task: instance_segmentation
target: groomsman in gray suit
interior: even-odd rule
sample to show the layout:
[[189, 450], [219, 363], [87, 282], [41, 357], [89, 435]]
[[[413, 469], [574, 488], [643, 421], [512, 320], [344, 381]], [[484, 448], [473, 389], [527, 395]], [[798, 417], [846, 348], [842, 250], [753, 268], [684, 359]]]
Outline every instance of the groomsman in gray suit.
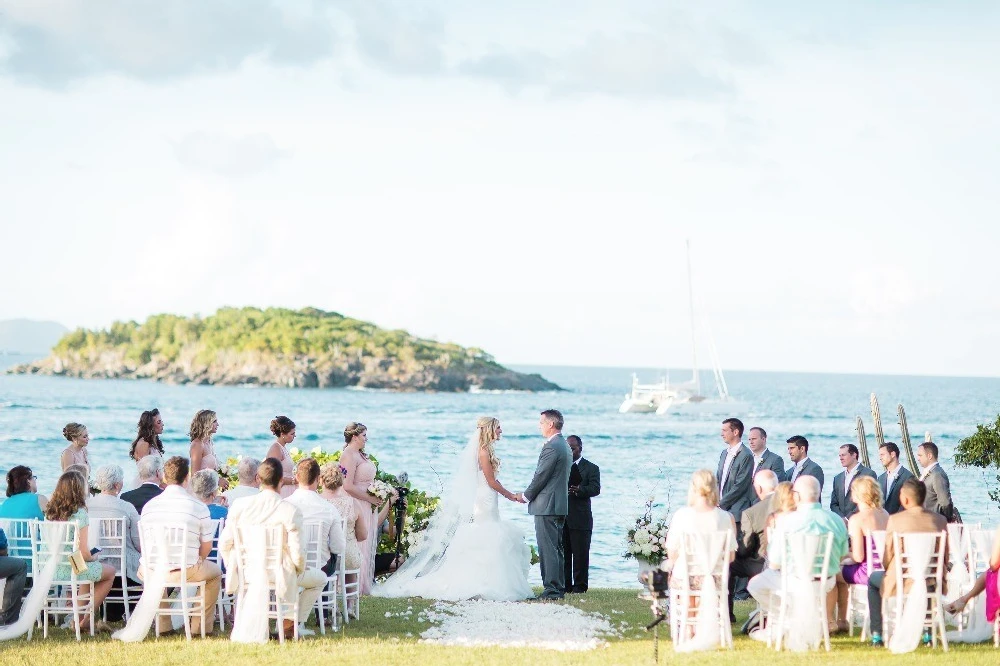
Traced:
[[943, 516], [949, 522], [953, 521], [954, 508], [950, 491], [950, 483], [947, 475], [938, 463], [938, 447], [932, 442], [923, 442], [917, 449], [917, 462], [923, 470], [920, 480], [924, 482], [927, 491], [923, 506], [925, 510], [935, 512]]
[[728, 418], [722, 422], [721, 436], [727, 447], [720, 455], [716, 477], [720, 493], [719, 507], [731, 513], [738, 529], [743, 511], [751, 506], [750, 495], [752, 491], [753, 454], [741, 443], [745, 425], [737, 418]]
[[913, 477], [912, 473], [899, 462], [899, 447], [893, 442], [885, 442], [879, 448], [879, 457], [886, 471], [878, 477], [879, 483], [884, 499], [883, 507], [890, 515], [902, 511], [899, 495], [901, 487], [906, 480]]
[[[773, 471], [777, 479], [781, 479], [784, 474], [784, 463], [781, 457], [767, 449], [767, 433], [762, 427], [756, 426], [749, 429], [748, 434], [748, 445], [754, 459], [753, 470], [750, 478], [755, 479], [758, 472], [765, 469]], [[757, 504], [760, 500], [752, 485], [750, 491], [751, 506]]]
[[516, 496], [517, 500], [528, 499], [528, 514], [534, 516], [535, 531], [540, 561], [540, 571], [544, 589], [539, 599], [562, 599], [565, 593], [563, 534], [566, 517], [568, 513], [568, 488], [573, 455], [561, 432], [565, 420], [559, 411], [553, 409], [540, 412], [539, 429], [546, 440], [541, 450], [533, 479], [527, 488]]
[[877, 476], [874, 471], [866, 467], [859, 462], [859, 448], [853, 444], [846, 444], [840, 447], [839, 455], [840, 463], [844, 467], [844, 471], [836, 475], [834, 479], [830, 502], [830, 510], [846, 520], [859, 510], [850, 495], [850, 487], [854, 480], [862, 476], [868, 476], [876, 480]]
[[806, 438], [799, 435], [795, 435], [787, 440], [789, 456], [793, 465], [787, 469], [782, 480], [794, 483], [800, 475], [812, 476], [818, 480], [821, 494], [824, 483], [824, 474], [822, 468], [808, 457], [809, 442]]

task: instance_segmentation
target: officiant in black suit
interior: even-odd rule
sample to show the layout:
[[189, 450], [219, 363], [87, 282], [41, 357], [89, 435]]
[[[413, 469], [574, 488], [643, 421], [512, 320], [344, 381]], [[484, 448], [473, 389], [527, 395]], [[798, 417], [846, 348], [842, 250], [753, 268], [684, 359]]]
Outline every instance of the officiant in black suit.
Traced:
[[564, 529], [565, 575], [566, 593], [582, 593], [588, 590], [589, 556], [593, 527], [593, 518], [590, 499], [600, 494], [600, 471], [598, 466], [582, 457], [582, 439], [575, 434], [566, 438], [573, 457], [569, 480], [569, 503], [568, 514]]

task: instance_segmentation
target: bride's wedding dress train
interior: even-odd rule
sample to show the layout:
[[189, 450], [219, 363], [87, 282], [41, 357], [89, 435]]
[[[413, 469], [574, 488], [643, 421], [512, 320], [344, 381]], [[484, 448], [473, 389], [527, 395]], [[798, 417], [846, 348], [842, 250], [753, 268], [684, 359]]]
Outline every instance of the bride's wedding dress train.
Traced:
[[411, 556], [395, 574], [373, 588], [372, 595], [384, 597], [419, 597], [455, 601], [477, 598], [496, 601], [516, 601], [535, 596], [527, 580], [531, 554], [522, 531], [515, 525], [499, 518], [499, 495], [488, 484], [478, 464], [478, 440], [474, 439], [462, 454], [451, 487], [442, 499], [440, 508], [431, 521], [419, 551]]

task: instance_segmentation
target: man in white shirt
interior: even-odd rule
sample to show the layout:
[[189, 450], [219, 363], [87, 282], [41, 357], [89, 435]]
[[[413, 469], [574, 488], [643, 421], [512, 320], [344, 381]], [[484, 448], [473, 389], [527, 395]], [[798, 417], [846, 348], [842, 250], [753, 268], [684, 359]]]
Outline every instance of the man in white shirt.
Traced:
[[866, 467], [859, 462], [859, 448], [852, 443], [841, 446], [839, 452], [839, 459], [844, 471], [836, 475], [834, 479], [830, 502], [830, 510], [839, 515], [846, 520], [858, 511], [858, 507], [851, 497], [850, 492], [851, 485], [855, 479], [861, 476], [868, 476], [876, 480], [877, 476], [874, 471]]
[[899, 446], [893, 442], [885, 442], [879, 448], [879, 457], [886, 471], [878, 477], [884, 500], [883, 508], [891, 515], [902, 511], [902, 505], [900, 499], [900, 490], [904, 482], [914, 475], [899, 462]]
[[783, 480], [793, 483], [802, 475], [812, 476], [818, 480], [821, 494], [824, 483], [824, 473], [821, 467], [808, 457], [809, 444], [807, 439], [799, 434], [787, 439], [788, 453], [793, 465], [786, 470]]
[[[317, 491], [320, 473], [320, 466], [313, 458], [304, 458], [297, 464], [295, 475], [297, 482], [297, 489], [285, 500], [295, 506], [302, 512], [307, 524], [311, 522], [319, 522], [319, 561], [322, 565], [322, 571], [329, 577], [336, 569], [336, 556], [343, 556], [345, 549], [345, 535], [342, 526], [340, 513], [332, 503], [320, 497]], [[312, 545], [305, 542], [304, 546], [307, 551]]]
[[918, 463], [923, 470], [920, 479], [926, 486], [926, 495], [923, 505], [924, 510], [935, 512], [943, 516], [949, 522], [953, 521], [954, 509], [948, 477], [938, 462], [938, 446], [932, 442], [924, 442], [918, 446], [916, 456]]
[[223, 495], [227, 500], [227, 504], [231, 507], [236, 500], [255, 495], [259, 492], [259, 482], [257, 479], [257, 472], [260, 461], [254, 458], [245, 457], [239, 461], [237, 468], [238, 478], [238, 485], [224, 492]]
[[719, 507], [731, 513], [738, 529], [743, 511], [751, 506], [753, 455], [742, 443], [744, 424], [737, 418], [728, 418], [722, 422], [721, 436], [728, 447], [720, 454], [716, 475], [719, 491]]
[[[215, 610], [221, 584], [222, 569], [215, 563], [206, 559], [212, 549], [215, 528], [207, 506], [190, 495], [183, 487], [189, 473], [189, 461], [185, 458], [176, 456], [167, 460], [164, 466], [163, 476], [166, 486], [162, 493], [146, 502], [140, 520], [140, 529], [145, 529], [152, 525], [184, 524], [188, 533], [188, 541], [186, 578], [190, 582], [205, 582], [201, 602], [206, 608], [206, 634], [211, 633], [215, 618]], [[175, 583], [181, 581], [180, 562], [169, 562], [169, 566], [173, 569], [168, 575], [167, 583]], [[161, 616], [157, 619], [161, 633], [172, 631], [170, 616]], [[191, 622], [191, 634], [200, 634], [201, 628], [199, 617], [193, 616]], [[140, 560], [139, 576], [145, 580], [145, 553]]]

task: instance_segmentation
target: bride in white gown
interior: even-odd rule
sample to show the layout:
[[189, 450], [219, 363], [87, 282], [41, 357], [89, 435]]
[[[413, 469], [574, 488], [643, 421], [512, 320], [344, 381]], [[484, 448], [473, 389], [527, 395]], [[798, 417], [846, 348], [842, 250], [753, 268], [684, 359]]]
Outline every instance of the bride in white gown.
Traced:
[[518, 526], [499, 518], [498, 496], [517, 502], [516, 496], [503, 487], [497, 478], [500, 462], [495, 453], [495, 444], [503, 434], [498, 420], [491, 417], [481, 417], [467, 447], [462, 451], [449, 487], [442, 497], [439, 508], [430, 521], [422, 546], [385, 582], [374, 586], [372, 595], [384, 597], [420, 597], [455, 601], [476, 598], [499, 601], [513, 601], [534, 597], [533, 592], [527, 581], [531, 553]]

